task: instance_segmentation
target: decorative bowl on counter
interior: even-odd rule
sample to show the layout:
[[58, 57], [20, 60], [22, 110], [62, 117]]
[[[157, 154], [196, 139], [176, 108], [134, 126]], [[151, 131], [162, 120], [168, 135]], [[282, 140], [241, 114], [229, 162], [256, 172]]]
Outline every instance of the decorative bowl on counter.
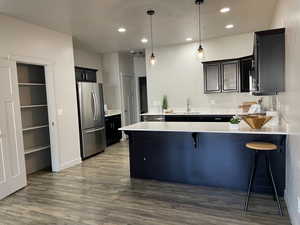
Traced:
[[253, 129], [261, 129], [266, 123], [272, 119], [272, 116], [258, 115], [244, 115], [246, 116], [242, 116], [242, 119]]

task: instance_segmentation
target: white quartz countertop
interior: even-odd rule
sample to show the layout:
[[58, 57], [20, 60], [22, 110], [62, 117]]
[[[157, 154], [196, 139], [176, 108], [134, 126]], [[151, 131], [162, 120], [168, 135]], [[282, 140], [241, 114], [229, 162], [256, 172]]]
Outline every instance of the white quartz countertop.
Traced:
[[119, 111], [110, 111], [106, 113], [105, 116], [106, 117], [107, 117], [118, 115], [122, 113]]
[[141, 122], [132, 125], [120, 128], [120, 130], [125, 131], [139, 131], [172, 132], [184, 132], [207, 133], [226, 133], [249, 134], [265, 134], [284, 135], [288, 135], [288, 130], [286, 126], [270, 127], [266, 126], [261, 129], [251, 129], [248, 125], [243, 122], [241, 122], [239, 129], [235, 130], [229, 128], [229, 123], [225, 122]]

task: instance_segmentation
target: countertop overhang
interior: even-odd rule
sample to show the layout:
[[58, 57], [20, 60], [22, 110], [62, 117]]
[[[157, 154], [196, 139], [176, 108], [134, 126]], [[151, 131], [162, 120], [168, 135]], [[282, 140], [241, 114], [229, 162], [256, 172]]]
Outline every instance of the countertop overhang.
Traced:
[[276, 126], [277, 127], [266, 126], [260, 129], [251, 129], [248, 125], [243, 122], [241, 122], [239, 129], [229, 129], [229, 123], [225, 122], [142, 122], [123, 127], [118, 130], [125, 131], [133, 132], [141, 131], [148, 132], [146, 131], [153, 132], [177, 132], [200, 133], [221, 133], [244, 134], [255, 134], [284, 135], [288, 135], [288, 130], [286, 125]]

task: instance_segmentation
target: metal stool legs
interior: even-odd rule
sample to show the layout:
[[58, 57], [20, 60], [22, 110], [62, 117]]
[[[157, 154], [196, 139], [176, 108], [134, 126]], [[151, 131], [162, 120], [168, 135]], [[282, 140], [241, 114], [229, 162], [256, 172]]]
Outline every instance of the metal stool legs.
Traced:
[[280, 215], [283, 216], [283, 213], [280, 201], [278, 196], [277, 189], [274, 179], [271, 167], [270, 160], [269, 152], [266, 153], [267, 168], [271, 179], [273, 191], [274, 192], [277, 204], [277, 206], [279, 210]]
[[[265, 152], [265, 159], [267, 172], [270, 178], [272, 186], [273, 192], [273, 197], [275, 201], [276, 199], [277, 206], [281, 217], [282, 215], [283, 217], [283, 212], [280, 201], [279, 199], [277, 190], [273, 175], [271, 167], [270, 160], [269, 152]], [[253, 162], [252, 170], [249, 183], [247, 196], [244, 207], [244, 212], [245, 214], [248, 210], [249, 202], [253, 188], [254, 184], [257, 167], [257, 165], [259, 157], [259, 152], [257, 151], [255, 151]]]
[[258, 155], [257, 151], [255, 151], [253, 163], [251, 175], [250, 180], [248, 187], [248, 192], [246, 200], [244, 207], [244, 212], [247, 212], [248, 211], [248, 207], [251, 194], [253, 188], [254, 182], [256, 171], [257, 163], [258, 159]]

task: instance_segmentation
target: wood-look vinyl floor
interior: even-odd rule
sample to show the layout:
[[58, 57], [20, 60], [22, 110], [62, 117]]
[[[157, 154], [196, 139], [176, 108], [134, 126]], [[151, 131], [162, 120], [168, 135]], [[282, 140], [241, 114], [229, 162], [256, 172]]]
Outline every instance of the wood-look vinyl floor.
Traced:
[[245, 193], [212, 188], [134, 179], [129, 179], [128, 149], [127, 142], [107, 148], [106, 152], [83, 162], [82, 164], [58, 173], [40, 172], [30, 176], [27, 187], [0, 202], [0, 225], [19, 225], [23, 224], [38, 225], [50, 225], [54, 224], [63, 225], [181, 225], [282, 225], [290, 224], [285, 205], [285, 217], [279, 217], [276, 206], [271, 196], [257, 195], [251, 199], [248, 215], [242, 215], [242, 211]]

